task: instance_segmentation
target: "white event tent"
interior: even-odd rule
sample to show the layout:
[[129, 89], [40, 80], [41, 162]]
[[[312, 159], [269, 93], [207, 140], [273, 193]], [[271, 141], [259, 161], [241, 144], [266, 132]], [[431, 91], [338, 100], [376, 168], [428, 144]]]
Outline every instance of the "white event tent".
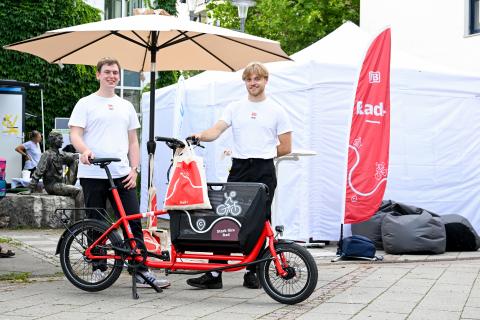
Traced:
[[[301, 240], [337, 240], [339, 236], [349, 129], [348, 125], [353, 106], [354, 87], [360, 63], [367, 48], [374, 35], [367, 34], [352, 23], [347, 22], [329, 35], [292, 56], [295, 62], [280, 62], [267, 64], [271, 74], [267, 88], [267, 95], [282, 105], [290, 117], [294, 131], [293, 150], [314, 150], [318, 155], [310, 157], [300, 157], [300, 161], [282, 161], [279, 165], [279, 182], [276, 194], [277, 203], [273, 223], [285, 225], [285, 237]], [[389, 176], [385, 198], [421, 207], [440, 214], [458, 213], [468, 218], [476, 230], [480, 230], [480, 78], [440, 67], [401, 52], [398, 48], [393, 47], [391, 81], [391, 138]], [[182, 131], [184, 137], [207, 128], [217, 121], [223, 109], [229, 102], [244, 96], [246, 92], [239, 72], [234, 73], [218, 72], [206, 72], [185, 81], [183, 101], [184, 115]], [[231, 137], [229, 131], [213, 143], [205, 143], [205, 150], [196, 148], [206, 159], [208, 181], [225, 181], [228, 174], [229, 159], [223, 157], [223, 151], [230, 148]], [[155, 135], [172, 136], [173, 111], [176, 98], [176, 84], [156, 91], [156, 112]], [[170, 163], [171, 152], [165, 145], [157, 144], [154, 179], [160, 202], [164, 196], [166, 185], [166, 171]], [[147, 172], [142, 170], [142, 208], [146, 209], [147, 193]], [[143, 128], [148, 128], [148, 93], [142, 99]], [[147, 129], [142, 132], [142, 155], [146, 154]], [[142, 167], [147, 169], [147, 157], [142, 157]]]

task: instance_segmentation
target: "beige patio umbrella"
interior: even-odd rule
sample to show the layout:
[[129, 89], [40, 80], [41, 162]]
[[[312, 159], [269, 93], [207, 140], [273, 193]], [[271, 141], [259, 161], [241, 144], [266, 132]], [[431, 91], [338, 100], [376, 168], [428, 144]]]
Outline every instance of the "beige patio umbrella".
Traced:
[[[136, 71], [151, 71], [151, 83], [155, 83], [155, 71], [168, 70], [214, 70], [235, 71], [244, 67], [251, 61], [267, 62], [291, 60], [281, 48], [278, 42], [231, 30], [191, 21], [186, 21], [172, 16], [160, 15], [137, 15], [91, 23], [50, 31], [40, 36], [5, 46], [3, 48], [32, 54], [42, 58], [51, 63], [95, 65], [103, 57], [115, 57], [125, 69]], [[149, 140], [146, 147], [150, 155], [155, 153], [154, 133], [154, 85], [150, 89]]]

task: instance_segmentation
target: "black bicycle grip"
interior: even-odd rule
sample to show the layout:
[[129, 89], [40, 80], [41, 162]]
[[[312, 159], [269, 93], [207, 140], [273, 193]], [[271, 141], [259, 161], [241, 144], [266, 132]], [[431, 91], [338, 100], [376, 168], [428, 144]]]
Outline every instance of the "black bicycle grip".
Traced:
[[203, 146], [202, 146], [200, 142], [201, 142], [200, 139], [195, 136], [192, 135], [192, 136], [187, 137], [186, 139], [187, 143], [189, 143], [191, 145], [197, 146], [203, 148], [205, 147]]
[[159, 141], [168, 143], [173, 144], [181, 148], [184, 148], [185, 146], [185, 145], [182, 141], [175, 138], [167, 137], [156, 136], [155, 139], [155, 141]]

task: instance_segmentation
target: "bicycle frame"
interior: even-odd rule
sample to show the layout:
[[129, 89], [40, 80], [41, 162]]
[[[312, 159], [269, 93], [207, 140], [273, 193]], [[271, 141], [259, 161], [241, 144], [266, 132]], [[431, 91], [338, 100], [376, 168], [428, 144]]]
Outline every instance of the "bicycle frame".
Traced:
[[[170, 261], [155, 261], [147, 257], [144, 263], [145, 266], [158, 269], [166, 269], [171, 273], [180, 270], [211, 271], [217, 269], [228, 272], [242, 270], [245, 265], [254, 261], [262, 249], [266, 239], [268, 239], [268, 246], [279, 275], [285, 276], [287, 273], [282, 266], [276, 253], [274, 245], [277, 241], [275, 238], [269, 221], [265, 221], [264, 227], [260, 236], [252, 251], [247, 255], [238, 255], [234, 256], [228, 255], [218, 255], [199, 253], [187, 253], [177, 252], [173, 244], [171, 245]], [[109, 233], [123, 226], [126, 234], [129, 239], [133, 239], [134, 237], [129, 224], [131, 220], [163, 215], [169, 213], [164, 210], [151, 211], [144, 213], [140, 213], [127, 215], [125, 211], [118, 192], [107, 166], [104, 166], [111, 185], [111, 190], [120, 215], [120, 218], [114, 223], [95, 241], [85, 250], [85, 257], [92, 260], [115, 259], [122, 259], [122, 257], [117, 255], [96, 255], [92, 253], [93, 248], [103, 242]], [[176, 259], [215, 260], [224, 260], [225, 263], [184, 262], [183, 262]], [[134, 240], [130, 240], [132, 247], [136, 246]], [[134, 257], [138, 261], [142, 261], [143, 257]], [[235, 261], [236, 263], [230, 264], [227, 261]], [[127, 257], [126, 260], [132, 260], [132, 257]], [[235, 267], [237, 263], [239, 266]]]

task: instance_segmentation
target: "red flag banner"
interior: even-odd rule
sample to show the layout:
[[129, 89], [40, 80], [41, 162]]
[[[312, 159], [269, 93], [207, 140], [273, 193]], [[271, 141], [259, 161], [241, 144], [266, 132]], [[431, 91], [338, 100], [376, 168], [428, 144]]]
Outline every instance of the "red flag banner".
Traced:
[[369, 219], [377, 210], [382, 201], [386, 186], [388, 170], [390, 131], [390, 66], [391, 44], [391, 31], [389, 27], [377, 36], [373, 41], [368, 50], [361, 69], [355, 96], [349, 140], [344, 223], [348, 224], [361, 222]]

